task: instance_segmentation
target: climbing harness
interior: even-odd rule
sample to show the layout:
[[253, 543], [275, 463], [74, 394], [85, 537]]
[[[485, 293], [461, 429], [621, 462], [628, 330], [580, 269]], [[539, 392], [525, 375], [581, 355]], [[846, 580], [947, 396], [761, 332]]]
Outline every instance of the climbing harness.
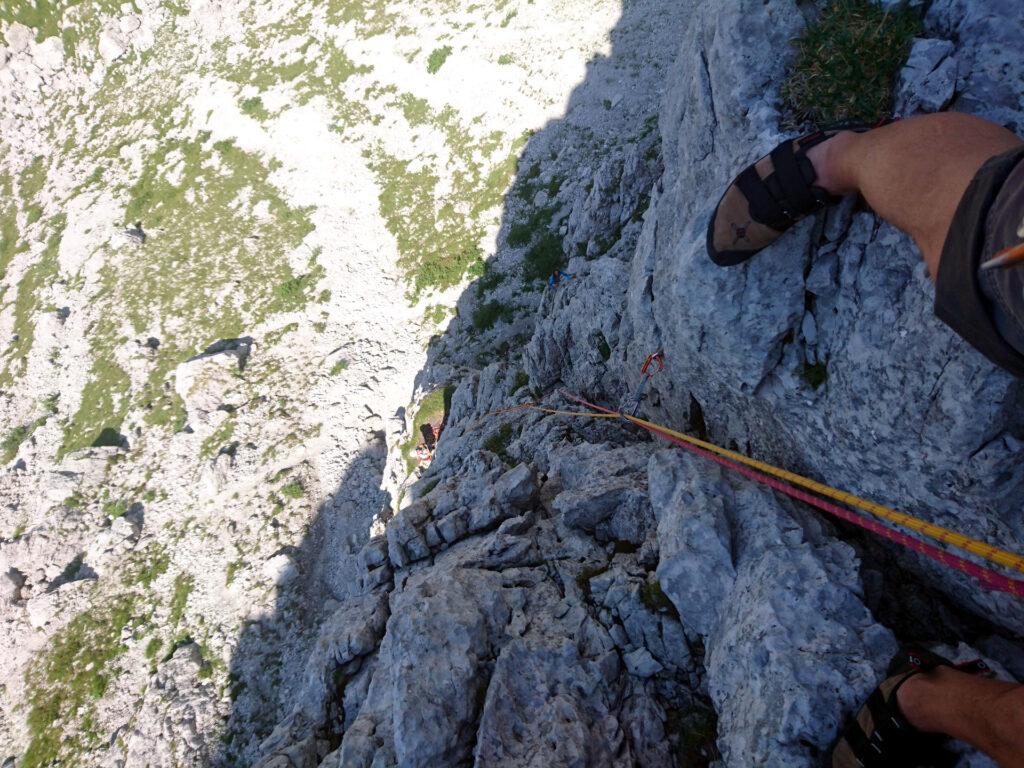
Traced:
[[486, 414], [484, 418], [520, 410], [531, 410], [550, 415], [608, 419], [623, 419], [687, 450], [737, 472], [748, 478], [812, 506], [831, 515], [916, 551], [937, 562], [976, 578], [987, 589], [1024, 597], [1024, 579], [1010, 578], [986, 566], [971, 561], [885, 525], [874, 519], [826, 500], [832, 499], [976, 556], [989, 562], [1024, 574], [1024, 557], [957, 532], [870, 501], [694, 437], [636, 417], [598, 406], [563, 390], [562, 396], [591, 410], [586, 412], [560, 410], [542, 407], [534, 403], [526, 403]]
[[[643, 365], [641, 371], [642, 377], [638, 388], [632, 399], [626, 402], [631, 403], [631, 410], [628, 412], [631, 417], [635, 415], [641, 403], [645, 397], [645, 391], [648, 384], [655, 374], [660, 372], [665, 369], [664, 361], [662, 352], [658, 351], [648, 356]], [[657, 369], [652, 368], [656, 363]]]

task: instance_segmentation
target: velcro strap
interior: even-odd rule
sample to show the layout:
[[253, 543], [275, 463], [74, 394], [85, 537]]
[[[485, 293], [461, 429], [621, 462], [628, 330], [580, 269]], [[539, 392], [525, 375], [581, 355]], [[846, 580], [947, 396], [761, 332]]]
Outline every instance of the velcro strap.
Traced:
[[781, 232], [786, 230], [792, 226], [794, 222], [779, 203], [769, 192], [763, 181], [758, 174], [754, 166], [750, 166], [737, 177], [736, 184], [749, 203], [750, 214], [753, 219], [774, 229]]
[[785, 142], [777, 147], [770, 155], [776, 176], [784, 196], [781, 200], [785, 201], [785, 206], [793, 213], [800, 215], [809, 213], [819, 208], [819, 202], [811, 192], [810, 187], [814, 180], [813, 176], [809, 179], [805, 177], [798, 163], [792, 147], [792, 142]]
[[873, 768], [888, 765], [885, 753], [876, 745], [872, 745], [868, 737], [856, 721], [850, 723], [844, 731], [843, 736], [855, 758], [866, 768]]

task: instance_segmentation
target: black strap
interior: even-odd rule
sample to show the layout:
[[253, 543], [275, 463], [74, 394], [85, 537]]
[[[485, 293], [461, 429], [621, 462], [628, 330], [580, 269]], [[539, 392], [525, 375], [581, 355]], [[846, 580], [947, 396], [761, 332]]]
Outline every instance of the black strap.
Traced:
[[777, 200], [771, 195], [763, 180], [759, 176], [754, 166], [750, 166], [737, 177], [736, 184], [749, 203], [750, 214], [753, 219], [774, 229], [781, 232], [786, 230], [792, 226], [794, 221], [784, 210]]
[[848, 744], [855, 758], [866, 768], [875, 768], [886, 765], [885, 755], [877, 747], [872, 745], [868, 738], [856, 720], [848, 725], [843, 734], [843, 738]]
[[805, 178], [793, 150], [792, 143], [787, 141], [772, 151], [770, 156], [773, 164], [775, 175], [784, 194], [785, 207], [798, 214], [805, 214], [816, 210], [819, 206], [817, 199], [811, 194], [810, 187], [814, 180]]

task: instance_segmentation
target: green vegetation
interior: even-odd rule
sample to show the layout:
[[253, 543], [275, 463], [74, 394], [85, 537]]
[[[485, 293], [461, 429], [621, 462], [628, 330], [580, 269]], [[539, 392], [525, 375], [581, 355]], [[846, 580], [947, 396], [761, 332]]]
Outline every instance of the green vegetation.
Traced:
[[482, 332], [490, 329], [500, 320], [507, 323], [511, 323], [515, 316], [514, 308], [503, 302], [497, 301], [490, 301], [485, 303], [478, 303], [474, 309], [472, 319], [472, 324], [475, 331]]
[[[92, 602], [90, 608], [77, 616], [55, 634], [47, 650], [35, 657], [24, 675], [28, 693], [25, 701], [31, 702], [28, 717], [30, 743], [19, 765], [31, 768], [42, 768], [59, 763], [64, 766], [80, 766], [79, 756], [84, 747], [97, 745], [101, 736], [94, 720], [96, 701], [104, 696], [110, 683], [118, 679], [116, 660], [126, 650], [120, 639], [125, 627], [139, 628], [152, 617], [152, 595], [147, 592], [155, 580], [169, 568], [169, 555], [161, 548], [151, 545], [137, 555], [122, 571], [120, 592]], [[146, 655], [155, 657], [160, 648], [151, 641], [146, 648]], [[176, 581], [175, 595], [177, 600], [180, 592]], [[77, 570], [73, 563], [67, 570]]]
[[112, 518], [122, 517], [128, 510], [130, 506], [128, 502], [122, 499], [117, 499], [119, 500], [105, 502], [102, 506], [103, 513]]
[[434, 478], [425, 484], [420, 494], [421, 498], [429, 494], [433, 490], [437, 487], [440, 482], [440, 478]]
[[[120, 640], [122, 630], [130, 621], [135, 610], [135, 600], [130, 596], [121, 596], [80, 614], [54, 636], [48, 652], [38, 657], [26, 674], [26, 683], [33, 694], [27, 699], [32, 703], [27, 719], [31, 740], [20, 765], [26, 768], [45, 768], [60, 758], [61, 765], [75, 765], [76, 740], [99, 737], [92, 730], [88, 714], [106, 691], [113, 674], [111, 663], [126, 650]], [[75, 715], [81, 718], [82, 730], [77, 739], [71, 738], [65, 724]]]
[[152, 662], [155, 660], [163, 646], [162, 640], [154, 637], [148, 642], [144, 651], [145, 657]]
[[603, 360], [607, 362], [610, 358], [611, 354], [611, 349], [609, 344], [603, 333], [599, 333], [597, 342], [598, 346], [598, 350]]
[[795, 123], [807, 121], [819, 124], [851, 119], [873, 122], [890, 115], [893, 80], [905, 60], [910, 42], [921, 26], [919, 13], [903, 6], [887, 9], [873, 0], [834, 0], [793, 44], [797, 52], [789, 75], [782, 87], [782, 94], [791, 109]]
[[241, 557], [228, 563], [226, 568], [225, 577], [225, 586], [230, 586], [233, 582], [239, 570], [240, 570], [245, 566], [245, 562]]
[[0, 443], [0, 463], [6, 464], [14, 459], [21, 444], [28, 438], [32, 431], [31, 425], [23, 425], [10, 430]]
[[486, 438], [483, 443], [483, 448], [495, 454], [505, 463], [511, 465], [514, 460], [508, 453], [508, 449], [516, 434], [514, 429], [511, 424], [504, 423], [493, 433]]
[[293, 481], [283, 486], [280, 490], [281, 494], [287, 498], [292, 499], [297, 499], [302, 498], [305, 494], [305, 490], [301, 483], [297, 481]]
[[427, 67], [427, 71], [432, 74], [437, 73], [443, 65], [452, 52], [451, 46], [445, 46], [432, 51], [428, 58]]
[[[0, 178], [0, 280], [4, 277], [8, 266], [13, 258], [20, 250], [24, 250], [25, 246], [20, 243], [19, 233], [17, 225], [17, 207], [13, 194], [13, 186], [11, 178], [4, 173]], [[0, 298], [4, 294], [0, 290]]]
[[151, 553], [151, 559], [142, 561], [129, 574], [126, 579], [127, 584], [137, 584], [148, 589], [156, 579], [167, 572], [170, 564], [170, 556], [160, 548]]
[[334, 363], [330, 370], [330, 376], [336, 376], [349, 367], [349, 361], [345, 359], [340, 359]]
[[398, 105], [402, 110], [403, 114], [410, 126], [414, 127], [418, 127], [429, 123], [431, 119], [431, 112], [429, 104], [425, 99], [418, 98], [408, 93], [403, 93], [398, 98]]
[[557, 208], [550, 206], [545, 206], [531, 211], [525, 220], [517, 221], [510, 226], [506, 240], [510, 247], [521, 247], [527, 245], [538, 237], [550, 232], [550, 225]]
[[511, 54], [501, 54], [496, 62], [500, 65], [511, 65], [514, 60]]
[[450, 308], [441, 304], [435, 304], [429, 306], [424, 312], [424, 323], [436, 326], [440, 325], [448, 317], [451, 312]]
[[[183, 359], [217, 339], [235, 337], [273, 313], [293, 311], [312, 299], [322, 270], [313, 257], [305, 274], [294, 275], [286, 257], [312, 229], [307, 210], [290, 208], [268, 180], [269, 172], [260, 157], [240, 150], [231, 141], [211, 142], [208, 132], [190, 138], [166, 140], [145, 159], [141, 175], [131, 189], [124, 220], [162, 229], [142, 247], [129, 250], [116, 270], [108, 266], [101, 273], [104, 286], [96, 301], [105, 309], [90, 335], [94, 359], [80, 409], [67, 425], [61, 454], [93, 444], [104, 431], [118, 432], [132, 402], [147, 409], [147, 423], [182, 428], [185, 418], [183, 403], [164, 383], [173, 368]], [[141, 335], [155, 316], [174, 322], [176, 330], [159, 348], [155, 365], [141, 392], [131, 393], [128, 375], [117, 363], [117, 349], [128, 342], [122, 331], [125, 319]], [[237, 205], [241, 196], [269, 204], [270, 220], [256, 219], [250, 208]], [[246, 248], [246, 237], [259, 237], [259, 252]], [[179, 179], [172, 182], [166, 171], [177, 166]], [[236, 284], [238, 274], [247, 278]]]
[[[482, 215], [499, 205], [515, 170], [517, 154], [525, 143], [525, 136], [513, 142], [509, 153], [494, 161], [505, 139], [500, 132], [491, 133], [482, 140], [474, 139], [452, 108], [420, 115], [418, 102], [413, 119], [426, 121], [445, 135], [452, 171], [450, 185], [442, 185], [438, 170], [430, 165], [415, 167], [413, 162], [392, 156], [379, 147], [369, 154], [370, 167], [374, 172], [381, 189], [379, 198], [380, 210], [388, 229], [396, 238], [400, 255], [400, 266], [406, 271], [413, 299], [429, 288], [445, 289], [458, 284], [483, 258], [480, 243], [484, 235]], [[449, 186], [447, 194], [441, 195], [437, 188]], [[402, 110], [407, 111], [411, 103], [407, 100]]]
[[270, 114], [265, 107], [260, 96], [255, 96], [244, 100], [241, 104], [241, 108], [243, 113], [258, 120], [263, 121], [270, 118]]
[[678, 618], [678, 613], [674, 605], [663, 591], [659, 582], [655, 579], [646, 582], [641, 588], [640, 598], [643, 605], [649, 610], [653, 612], [666, 612], [671, 614]]
[[233, 436], [237, 423], [236, 419], [229, 415], [203, 442], [200, 447], [199, 456], [200, 460], [210, 459], [217, 455], [222, 449], [229, 445]]
[[825, 362], [820, 361], [815, 364], [811, 365], [806, 362], [803, 363], [800, 373], [802, 378], [811, 388], [816, 390], [822, 386], [827, 380], [827, 366]]
[[520, 370], [516, 372], [514, 379], [512, 391], [513, 393], [524, 387], [529, 386], [529, 375], [524, 371]]
[[508, 27], [511, 22], [518, 14], [517, 10], [513, 9], [507, 14], [501, 22], [499, 26], [503, 28]]
[[327, 0], [328, 20], [331, 24], [352, 23], [356, 26], [358, 36], [363, 39], [389, 32], [393, 32], [398, 25], [399, 19], [398, 14], [390, 9], [388, 0]]
[[[562, 248], [562, 240], [552, 229], [553, 219], [558, 210], [557, 205], [548, 205], [530, 210], [526, 218], [515, 222], [509, 228], [506, 239], [508, 244], [513, 247], [529, 246], [523, 262], [523, 279], [526, 284], [547, 278], [556, 270], [565, 266], [566, 260]], [[517, 179], [513, 192], [521, 201], [529, 203], [542, 188], [551, 199], [557, 194], [564, 180], [553, 176], [545, 186], [535, 182], [540, 173], [540, 163], [534, 163], [528, 171]]]
[[[17, 21], [36, 31], [36, 41], [41, 42], [48, 37], [58, 36], [62, 39], [66, 56], [74, 57], [80, 39], [85, 36], [92, 40], [97, 38], [104, 18], [117, 17], [121, 12], [122, 3], [118, 0], [27, 0], [23, 2], [5, 2], [0, 5], [0, 20], [5, 26]], [[73, 27], [67, 12], [73, 7], [76, 11]]]
[[603, 565], [599, 566], [589, 566], [582, 569], [576, 576], [576, 583], [585, 597], [589, 598], [590, 594], [590, 580], [595, 577], [608, 571], [608, 565]]
[[194, 585], [193, 579], [189, 574], [181, 573], [176, 576], [174, 584], [174, 589], [169, 607], [168, 622], [169, 626], [175, 627], [180, 623], [190, 595]]
[[421, 428], [426, 424], [439, 421], [444, 422], [450, 409], [451, 399], [455, 390], [454, 385], [447, 385], [433, 391], [424, 398], [414, 416], [410, 438], [402, 447], [402, 454], [405, 460], [409, 474], [416, 469], [415, 448], [422, 441]]
[[523, 277], [526, 282], [545, 279], [555, 271], [565, 266], [566, 260], [562, 248], [562, 238], [554, 233], [548, 231], [527, 251], [523, 263]]
[[58, 248], [65, 224], [65, 217], [61, 215], [48, 221], [47, 228], [50, 233], [43, 250], [18, 283], [14, 306], [14, 332], [16, 340], [12, 341], [2, 356], [6, 359], [0, 375], [0, 387], [10, 384], [24, 372], [28, 354], [34, 342], [36, 325], [34, 316], [41, 306], [41, 292], [55, 279], [58, 269]]

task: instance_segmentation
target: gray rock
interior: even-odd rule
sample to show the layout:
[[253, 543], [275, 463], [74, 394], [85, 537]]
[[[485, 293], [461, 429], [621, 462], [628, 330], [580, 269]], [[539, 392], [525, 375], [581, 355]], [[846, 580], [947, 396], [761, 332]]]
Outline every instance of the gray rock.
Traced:
[[21, 600], [21, 591], [25, 582], [24, 575], [14, 568], [10, 568], [0, 575], [0, 604], [14, 604]]
[[906, 116], [919, 112], [934, 112], [943, 109], [952, 99], [957, 80], [957, 60], [953, 57], [954, 45], [950, 40], [916, 38], [907, 63], [901, 71], [897, 88], [896, 111], [900, 114]]
[[662, 671], [663, 667], [652, 656], [646, 648], [639, 648], [622, 656], [629, 673], [641, 678], [648, 678]]
[[213, 683], [199, 674], [206, 662], [198, 645], [189, 643], [178, 648], [170, 659], [160, 664], [147, 689], [140, 708], [131, 721], [131, 727], [124, 735], [125, 764], [170, 768], [184, 764], [208, 764], [214, 754], [202, 735], [219, 723], [212, 689]]

